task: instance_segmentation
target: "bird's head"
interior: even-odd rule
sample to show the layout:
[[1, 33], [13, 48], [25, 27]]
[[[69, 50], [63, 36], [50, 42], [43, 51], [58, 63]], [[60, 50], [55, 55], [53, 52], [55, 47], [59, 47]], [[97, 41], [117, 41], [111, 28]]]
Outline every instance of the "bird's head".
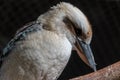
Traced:
[[96, 66], [92, 52], [90, 48], [90, 44], [92, 36], [92, 31], [91, 26], [88, 21], [85, 15], [77, 8], [68, 3], [62, 2], [56, 6], [52, 7], [48, 12], [44, 14], [39, 17], [38, 16], [37, 22], [42, 22], [44, 25], [44, 29], [56, 32], [56, 33], [65, 35], [68, 39], [73, 47], [74, 51], [75, 49], [83, 61], [87, 64], [92, 68], [95, 70], [96, 70]]

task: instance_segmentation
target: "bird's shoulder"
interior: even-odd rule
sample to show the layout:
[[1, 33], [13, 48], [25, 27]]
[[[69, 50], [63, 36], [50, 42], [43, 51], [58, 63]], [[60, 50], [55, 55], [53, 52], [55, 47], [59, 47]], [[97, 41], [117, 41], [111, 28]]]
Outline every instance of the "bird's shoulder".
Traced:
[[17, 30], [16, 34], [14, 36], [7, 44], [3, 50], [1, 55], [0, 56], [0, 68], [2, 64], [2, 63], [6, 57], [10, 54], [11, 50], [15, 47], [16, 42], [23, 40], [24, 40], [24, 39], [28, 34], [33, 32], [40, 31], [41, 30], [41, 26], [43, 26], [39, 23], [36, 23], [36, 21], [31, 21], [33, 22], [30, 22], [26, 24], [21, 28]]

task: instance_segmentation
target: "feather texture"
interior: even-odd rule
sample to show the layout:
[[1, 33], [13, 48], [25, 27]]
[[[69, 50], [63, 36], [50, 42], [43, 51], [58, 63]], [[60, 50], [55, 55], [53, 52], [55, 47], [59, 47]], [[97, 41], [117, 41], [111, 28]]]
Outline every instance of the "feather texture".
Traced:
[[[96, 70], [95, 62], [91, 51], [89, 46], [92, 36], [92, 31], [88, 21], [84, 14], [77, 8], [68, 3], [62, 2], [56, 6], [52, 7], [49, 11], [39, 16], [37, 20], [34, 21], [34, 23], [30, 23], [19, 30], [17, 32], [14, 38], [9, 42], [7, 46], [4, 50], [1, 60], [2, 61], [2, 65], [0, 69], [0, 80], [56, 80], [62, 72], [64, 69], [69, 60], [73, 47], [75, 48], [81, 57], [82, 60], [95, 70]], [[85, 47], [88, 46], [89, 50]], [[77, 28], [79, 30], [76, 32]], [[80, 41], [82, 41], [81, 42], [77, 42], [78, 41]], [[75, 45], [76, 41], [77, 45], [76, 44]], [[84, 45], [81, 44], [85, 43], [84, 44]]]
[[69, 59], [71, 52], [72, 47], [70, 43], [67, 38], [63, 35], [60, 35], [56, 34], [53, 32], [45, 30], [40, 30], [40, 31], [33, 33], [30, 34], [25, 37], [24, 41], [18, 41], [15, 46], [5, 60], [1, 68], [0, 73], [0, 80], [54, 80], [60, 75], [67, 63]]

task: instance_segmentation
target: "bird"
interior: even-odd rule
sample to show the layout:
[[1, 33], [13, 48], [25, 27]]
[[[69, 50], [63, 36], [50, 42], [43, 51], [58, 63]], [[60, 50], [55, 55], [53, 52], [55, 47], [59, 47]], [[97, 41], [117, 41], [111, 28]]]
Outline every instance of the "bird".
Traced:
[[74, 6], [70, 3], [66, 2], [61, 2], [52, 7], [46, 12], [42, 14], [35, 20], [27, 24], [18, 30], [13, 38], [14, 39], [11, 39], [3, 50], [3, 52], [0, 58], [1, 65], [0, 66], [0, 80], [57, 80], [60, 75], [63, 71], [68, 62], [70, 57], [72, 53], [71, 52], [72, 50], [76, 50], [76, 51], [82, 60], [95, 71], [96, 71], [96, 65], [92, 51], [90, 47], [90, 45], [92, 38], [92, 29], [90, 24], [87, 18], [81, 10]]

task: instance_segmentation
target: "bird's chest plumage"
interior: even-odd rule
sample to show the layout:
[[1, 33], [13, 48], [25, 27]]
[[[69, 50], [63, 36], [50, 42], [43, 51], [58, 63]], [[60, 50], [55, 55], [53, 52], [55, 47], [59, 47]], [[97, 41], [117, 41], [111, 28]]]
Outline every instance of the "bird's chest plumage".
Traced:
[[[30, 40], [28, 41], [27, 42], [32, 49], [36, 49], [36, 53], [33, 52], [35, 56], [37, 55], [39, 59], [37, 60], [41, 62], [39, 63], [43, 65], [39, 66], [44, 68], [43, 69], [45, 70], [45, 74], [46, 72], [49, 73], [55, 73], [59, 75], [60, 73], [59, 74], [57, 73], [62, 71], [59, 70], [65, 69], [64, 68], [68, 61], [71, 53], [71, 49], [72, 47], [68, 40], [67, 39], [64, 35], [60, 35], [53, 33], [55, 32], [45, 31], [43, 31], [33, 34], [30, 35], [26, 38]], [[51, 75], [52, 77], [54, 76], [52, 75]], [[37, 47], [34, 47], [35, 46]]]
[[[57, 76], [58, 78], [59, 76], [65, 67], [69, 59], [71, 53], [71, 49], [72, 47], [70, 43], [64, 35], [60, 35], [56, 34], [53, 32], [48, 31], [44, 30], [40, 31], [27, 35], [24, 41], [20, 41], [16, 43], [16, 48], [14, 48], [11, 52], [11, 53], [8, 57], [8, 61], [6, 60], [7, 63], [4, 63], [3, 65], [3, 69], [1, 70], [5, 71], [3, 70], [9, 69], [8, 71], [8, 72], [6, 75], [12, 74], [10, 75], [15, 74], [17, 76], [15, 77], [19, 77], [21, 76], [27, 79], [19, 79], [22, 80], [55, 80]], [[14, 69], [10, 69], [8, 68], [12, 67], [13, 66], [15, 65]], [[12, 70], [14, 70], [14, 74]], [[13, 80], [15, 80], [14, 79], [10, 79]], [[17, 80], [17, 78], [16, 79]]]

